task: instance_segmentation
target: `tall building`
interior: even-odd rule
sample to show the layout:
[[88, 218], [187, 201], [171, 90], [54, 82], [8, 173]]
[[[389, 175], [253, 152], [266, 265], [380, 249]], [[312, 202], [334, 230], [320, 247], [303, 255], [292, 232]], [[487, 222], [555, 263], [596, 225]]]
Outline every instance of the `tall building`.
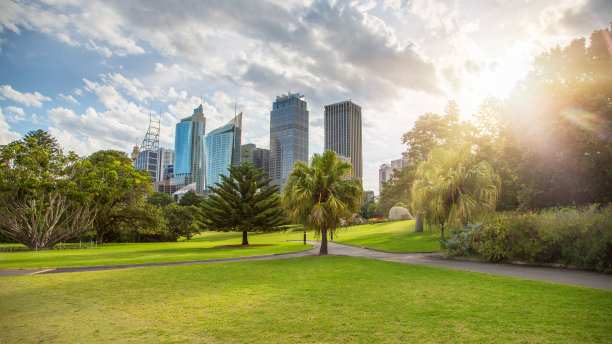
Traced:
[[[158, 152], [159, 144], [159, 139], [160, 121], [155, 121], [150, 117], [149, 124], [147, 132], [139, 150], [136, 156], [136, 160], [134, 162], [134, 168], [137, 170], [145, 170], [149, 172], [154, 181], [158, 181], [159, 174], [158, 173], [159, 156]], [[134, 156], [137, 147], [136, 146], [132, 154]]]
[[156, 181], [159, 181], [167, 179], [169, 171], [173, 169], [174, 161], [175, 157], [174, 150], [163, 148], [159, 148], [158, 151], [157, 179]]
[[371, 191], [367, 190], [369, 191], [364, 191], [364, 203], [368, 203], [374, 201], [374, 191]]
[[287, 178], [291, 171], [295, 161], [308, 162], [308, 147], [309, 113], [307, 109], [307, 104], [303, 99], [303, 95], [297, 93], [293, 94], [289, 93], [287, 95], [277, 96], [276, 100], [273, 104], [273, 108], [270, 114], [270, 161], [269, 165], [270, 173], [269, 177], [273, 178], [272, 185], [279, 185], [282, 189]]
[[265, 173], [269, 174], [269, 169], [270, 151], [267, 149], [257, 148], [255, 144], [244, 144], [241, 148], [241, 161], [253, 163], [256, 169], [262, 168]]
[[383, 182], [388, 182], [391, 178], [395, 170], [399, 170], [404, 167], [408, 165], [409, 160], [406, 158], [400, 158], [402, 159], [392, 160], [390, 165], [388, 164], [381, 164], [379, 171], [379, 194], [382, 192]]
[[241, 135], [242, 125], [242, 112], [227, 124], [210, 132], [205, 138], [206, 166], [206, 188], [221, 182], [221, 175], [229, 175], [228, 169], [230, 165], [238, 165], [240, 161]]
[[206, 119], [204, 115], [202, 105], [195, 109], [193, 115], [182, 119], [181, 122], [176, 124], [175, 142], [174, 173], [171, 182], [172, 185], [188, 185], [194, 183], [196, 184], [195, 188], [196, 192], [201, 194], [204, 189], [204, 143], [205, 125]]
[[363, 162], [362, 153], [362, 118], [361, 107], [350, 101], [341, 102], [325, 106], [324, 119], [324, 146], [325, 150], [331, 150], [337, 153], [337, 155], [349, 158], [352, 166], [351, 177], [362, 179]]

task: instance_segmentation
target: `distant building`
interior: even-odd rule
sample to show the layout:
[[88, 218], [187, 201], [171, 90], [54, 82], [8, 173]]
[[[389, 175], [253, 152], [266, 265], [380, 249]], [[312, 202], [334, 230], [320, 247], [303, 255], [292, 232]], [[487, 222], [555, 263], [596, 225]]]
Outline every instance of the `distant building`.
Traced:
[[272, 185], [278, 185], [282, 188], [293, 167], [295, 161], [308, 162], [308, 147], [309, 113], [307, 109], [307, 104], [303, 99], [303, 95], [290, 93], [286, 95], [278, 96], [273, 104], [273, 108], [270, 114], [270, 161], [269, 165], [270, 177], [273, 178]]
[[198, 108], [194, 109], [193, 115], [182, 119], [181, 122], [176, 124], [175, 142], [174, 173], [170, 184], [186, 186], [195, 183], [195, 191], [200, 194], [204, 191], [204, 172], [205, 168], [204, 159], [204, 143], [205, 125], [206, 119], [204, 115], [202, 104]]
[[388, 182], [391, 178], [394, 173], [394, 170], [399, 170], [404, 167], [408, 165], [409, 160], [405, 158], [395, 160], [391, 161], [391, 164], [381, 164], [379, 171], [379, 193], [381, 193], [383, 188], [383, 182]]
[[137, 159], [138, 155], [138, 154], [140, 150], [138, 146], [139, 145], [135, 145], [133, 148], [133, 150], [131, 154], [131, 158], [134, 162]]
[[206, 189], [221, 182], [221, 175], [229, 176], [228, 169], [230, 165], [238, 165], [240, 161], [241, 138], [242, 124], [242, 112], [225, 125], [212, 131], [206, 135], [205, 141], [206, 163]]
[[253, 163], [256, 169], [262, 168], [265, 173], [269, 175], [269, 169], [270, 151], [267, 149], [257, 148], [255, 144], [244, 144], [241, 148], [241, 161], [244, 161]]
[[169, 178], [169, 170], [171, 169], [173, 170], [175, 156], [174, 158], [174, 150], [170, 149], [162, 148], [157, 149], [158, 155], [157, 176], [156, 181], [161, 181]]
[[373, 201], [375, 196], [374, 195], [374, 191], [365, 191], [364, 194], [365, 198], [364, 199], [364, 203], [368, 203]]
[[339, 156], [348, 157], [352, 166], [351, 173], [351, 177], [362, 179], [363, 162], [362, 153], [362, 118], [361, 107], [350, 101], [341, 102], [325, 106], [324, 121], [324, 149], [335, 151]]
[[[159, 160], [159, 155], [158, 151], [159, 145], [159, 139], [160, 121], [155, 121], [150, 116], [148, 129], [144, 139], [138, 152], [134, 164], [134, 168], [137, 170], [145, 170], [149, 172], [154, 182], [159, 180], [158, 168]], [[138, 147], [134, 147], [132, 154], [133, 157], [137, 151]]]

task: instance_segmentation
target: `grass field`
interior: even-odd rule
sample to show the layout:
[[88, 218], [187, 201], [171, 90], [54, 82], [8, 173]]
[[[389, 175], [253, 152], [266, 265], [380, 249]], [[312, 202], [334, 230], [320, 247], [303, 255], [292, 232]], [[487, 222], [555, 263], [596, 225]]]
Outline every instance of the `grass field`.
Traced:
[[[289, 232], [285, 233], [273, 233], [263, 234], [253, 233], [249, 234], [249, 243], [253, 245], [258, 244], [269, 244], [273, 246], [222, 248], [215, 248], [219, 246], [230, 245], [240, 245], [242, 233], [232, 232], [206, 232], [189, 241], [158, 243], [124, 243], [99, 245], [97, 249], [81, 249], [53, 250], [34, 252], [30, 251], [20, 252], [0, 252], [0, 268], [20, 268], [82, 266], [146, 263], [241, 257], [298, 251], [305, 249], [304, 244], [293, 242], [286, 242], [298, 234], [290, 236]], [[313, 247], [306, 244], [306, 248]]]
[[[303, 244], [289, 241], [294, 240], [302, 240], [304, 234], [300, 231], [270, 233], [249, 233], [249, 244], [271, 244], [271, 246], [240, 248], [215, 248], [219, 246], [241, 244], [241, 233], [233, 232], [207, 232], [195, 237], [189, 241], [160, 243], [116, 243], [99, 245], [97, 249], [75, 249], [40, 251], [0, 252], [0, 268], [22, 268], [84, 266], [182, 261], [250, 256], [299, 251], [305, 248]], [[422, 233], [414, 233], [414, 221], [401, 221], [349, 227], [340, 229], [334, 241], [392, 252], [440, 251], [439, 238], [439, 231], [426, 231]], [[312, 231], [307, 234], [308, 241], [317, 239]], [[80, 244], [73, 244], [67, 246], [75, 248]], [[2, 244], [5, 248], [8, 244]]]
[[349, 227], [340, 230], [335, 241], [348, 244], [366, 247], [391, 252], [414, 252], [437, 251], [441, 250], [439, 241], [440, 237], [440, 230], [426, 230], [418, 234], [414, 232], [414, 219], [409, 221], [391, 222], [380, 223], [372, 225], [364, 225]]
[[148, 343], [152, 342], [219, 343], [396, 343], [402, 342], [475, 343], [609, 343], [612, 332], [612, 292], [608, 291], [500, 276], [348, 257], [310, 257], [294, 259], [116, 270], [96, 272], [0, 278], [0, 342], [59, 342], [95, 342]]

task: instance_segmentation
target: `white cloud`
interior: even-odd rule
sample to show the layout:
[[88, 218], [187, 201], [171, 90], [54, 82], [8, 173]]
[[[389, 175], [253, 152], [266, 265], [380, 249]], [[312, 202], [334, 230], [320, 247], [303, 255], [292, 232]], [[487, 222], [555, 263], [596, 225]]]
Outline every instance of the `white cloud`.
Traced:
[[6, 120], [2, 112], [2, 108], [0, 108], [0, 144], [6, 144], [12, 141], [16, 140], [20, 138], [19, 134], [10, 130], [10, 127], [6, 121]]
[[71, 103], [76, 104], [81, 104], [71, 95], [65, 95], [61, 93], [57, 95], [58, 99], [64, 100]]
[[0, 95], [11, 100], [22, 104], [26, 106], [42, 107], [42, 102], [52, 100], [48, 97], [44, 96], [38, 92], [30, 93], [22, 93], [18, 91], [13, 89], [10, 85], [4, 85], [0, 87]]
[[[16, 122], [21, 121], [25, 119], [25, 114], [23, 109], [19, 107], [11, 106], [9, 106], [4, 109], [7, 113], [7, 120], [10, 122]], [[8, 115], [9, 111], [13, 115]]]

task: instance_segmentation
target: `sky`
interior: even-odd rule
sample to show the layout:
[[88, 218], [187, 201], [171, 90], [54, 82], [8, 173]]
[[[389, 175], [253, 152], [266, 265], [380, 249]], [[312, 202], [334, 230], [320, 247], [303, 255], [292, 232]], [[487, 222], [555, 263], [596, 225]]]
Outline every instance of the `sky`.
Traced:
[[309, 154], [323, 153], [323, 105], [350, 100], [362, 107], [363, 136], [364, 189], [378, 192], [378, 166], [400, 157], [407, 147], [401, 143], [402, 134], [410, 130], [416, 118], [427, 112], [442, 113], [448, 100], [457, 101], [463, 119], [470, 119], [486, 96], [505, 98], [540, 53], [609, 26], [612, 19], [612, 3], [607, 0], [480, 0], [450, 1], [432, 0], [338, 1], [254, 0], [244, 1], [64, 0], [18, 1], [0, 0], [0, 144], [5, 144], [41, 127], [55, 137], [63, 148], [85, 156], [103, 148], [128, 152], [145, 137], [150, 116], [161, 120], [160, 147], [174, 148], [174, 125], [203, 103], [207, 133], [233, 119], [235, 109], [244, 113], [242, 141], [267, 149], [269, 145], [269, 116], [275, 97], [291, 92], [303, 94], [310, 113]]

